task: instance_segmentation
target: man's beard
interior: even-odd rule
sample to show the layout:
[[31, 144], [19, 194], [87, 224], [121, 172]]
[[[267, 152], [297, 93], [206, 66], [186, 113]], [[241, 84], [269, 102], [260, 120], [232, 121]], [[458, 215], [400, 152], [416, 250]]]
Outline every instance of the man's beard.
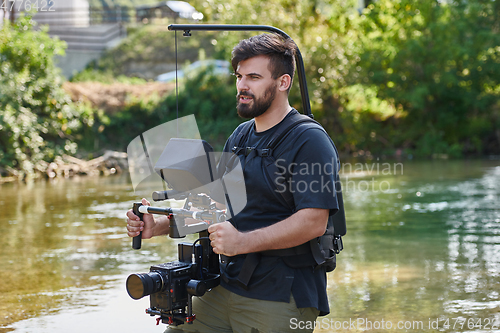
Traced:
[[[254, 94], [247, 92], [242, 92], [238, 93], [237, 98], [237, 111], [239, 116], [246, 119], [254, 118], [259, 116], [263, 114], [268, 110], [275, 98], [276, 94], [276, 90], [277, 84], [272, 84], [265, 90], [263, 98], [256, 99]], [[239, 102], [241, 96], [247, 96], [252, 98], [252, 107], [248, 104], [244, 104]]]

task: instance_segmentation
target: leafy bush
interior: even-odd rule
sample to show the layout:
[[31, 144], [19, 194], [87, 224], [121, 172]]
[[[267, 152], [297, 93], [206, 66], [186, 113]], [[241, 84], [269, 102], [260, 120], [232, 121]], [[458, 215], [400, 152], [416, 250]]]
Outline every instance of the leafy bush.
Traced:
[[[277, 27], [288, 33], [296, 42], [301, 50], [305, 65], [313, 113], [334, 138], [340, 151], [350, 153], [359, 150], [369, 150], [380, 154], [401, 149], [413, 150], [417, 155], [430, 156], [436, 153], [457, 156], [464, 154], [500, 153], [500, 81], [500, 38], [499, 1], [461, 0], [440, 1], [436, 0], [388, 0], [370, 1], [368, 8], [360, 12], [356, 10], [358, 2], [333, 0], [325, 2], [310, 0], [292, 2], [285, 0], [263, 1], [214, 0], [209, 2], [196, 0], [194, 5], [203, 8], [206, 19], [227, 23], [267, 24]], [[217, 46], [219, 52], [227, 58], [235, 42], [249, 34], [221, 33]], [[296, 107], [301, 108], [297, 91], [292, 90], [291, 100]]]
[[410, 141], [418, 156], [428, 156], [436, 153], [459, 156], [463, 153], [484, 153], [484, 143], [493, 136], [500, 123], [499, 101], [500, 91], [500, 37], [498, 31], [500, 3], [496, 1], [440, 1], [380, 0], [367, 8], [361, 18], [361, 50], [359, 66], [363, 69], [359, 82], [377, 89], [377, 97], [394, 103], [406, 111], [395, 141]]
[[136, 77], [130, 77], [123, 75], [116, 75], [110, 70], [104, 70], [102, 71], [96, 70], [90, 66], [82, 71], [76, 74], [71, 80], [71, 82], [99, 82], [107, 84], [111, 84], [117, 82], [121, 83], [134, 84], [143, 84], [147, 82], [145, 79]]
[[90, 123], [92, 119], [90, 110], [74, 104], [61, 88], [62, 80], [58, 70], [55, 66], [53, 60], [54, 55], [60, 55], [64, 54], [65, 43], [50, 38], [46, 28], [39, 30], [34, 29], [34, 23], [29, 16], [18, 18], [14, 26], [5, 21], [0, 31], [0, 166], [11, 167], [30, 173], [36, 168], [40, 166], [41, 161], [50, 161], [57, 155], [65, 153], [71, 154], [75, 152], [77, 147], [73, 140], [72, 134], [81, 127], [82, 123]]

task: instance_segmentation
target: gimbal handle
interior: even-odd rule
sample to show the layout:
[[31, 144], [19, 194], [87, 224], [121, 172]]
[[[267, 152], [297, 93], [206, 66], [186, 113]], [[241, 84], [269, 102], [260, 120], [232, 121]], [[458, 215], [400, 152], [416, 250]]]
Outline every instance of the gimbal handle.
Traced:
[[[132, 248], [135, 249], [139, 249], [141, 248], [142, 236], [142, 230], [139, 235], [134, 237], [133, 236], [132, 244]], [[141, 222], [143, 220], [143, 216], [144, 214], [139, 211], [139, 207], [142, 206], [142, 202], [137, 202], [133, 204], [133, 213], [140, 218]]]

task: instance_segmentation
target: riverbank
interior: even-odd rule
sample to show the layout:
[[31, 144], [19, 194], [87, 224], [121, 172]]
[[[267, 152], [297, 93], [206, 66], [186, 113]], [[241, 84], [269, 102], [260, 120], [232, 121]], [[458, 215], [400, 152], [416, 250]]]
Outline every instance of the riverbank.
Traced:
[[[0, 174], [0, 184], [9, 182], [22, 181], [28, 179], [38, 179], [67, 178], [79, 175], [101, 175], [106, 176], [121, 173], [128, 168], [127, 160], [127, 154], [123, 152], [113, 151], [107, 151], [101, 156], [88, 161], [67, 155], [57, 156], [53, 162], [49, 163], [43, 161], [37, 164], [32, 173], [28, 173], [8, 167], [4, 168]], [[1, 177], [2, 173], [7, 175]]]

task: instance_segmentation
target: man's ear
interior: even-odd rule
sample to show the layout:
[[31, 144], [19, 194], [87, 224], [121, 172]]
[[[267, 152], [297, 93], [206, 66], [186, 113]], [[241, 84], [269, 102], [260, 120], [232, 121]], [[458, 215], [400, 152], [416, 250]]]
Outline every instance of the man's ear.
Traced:
[[289, 88], [292, 82], [291, 78], [289, 74], [283, 74], [279, 79], [279, 91], [287, 91]]

